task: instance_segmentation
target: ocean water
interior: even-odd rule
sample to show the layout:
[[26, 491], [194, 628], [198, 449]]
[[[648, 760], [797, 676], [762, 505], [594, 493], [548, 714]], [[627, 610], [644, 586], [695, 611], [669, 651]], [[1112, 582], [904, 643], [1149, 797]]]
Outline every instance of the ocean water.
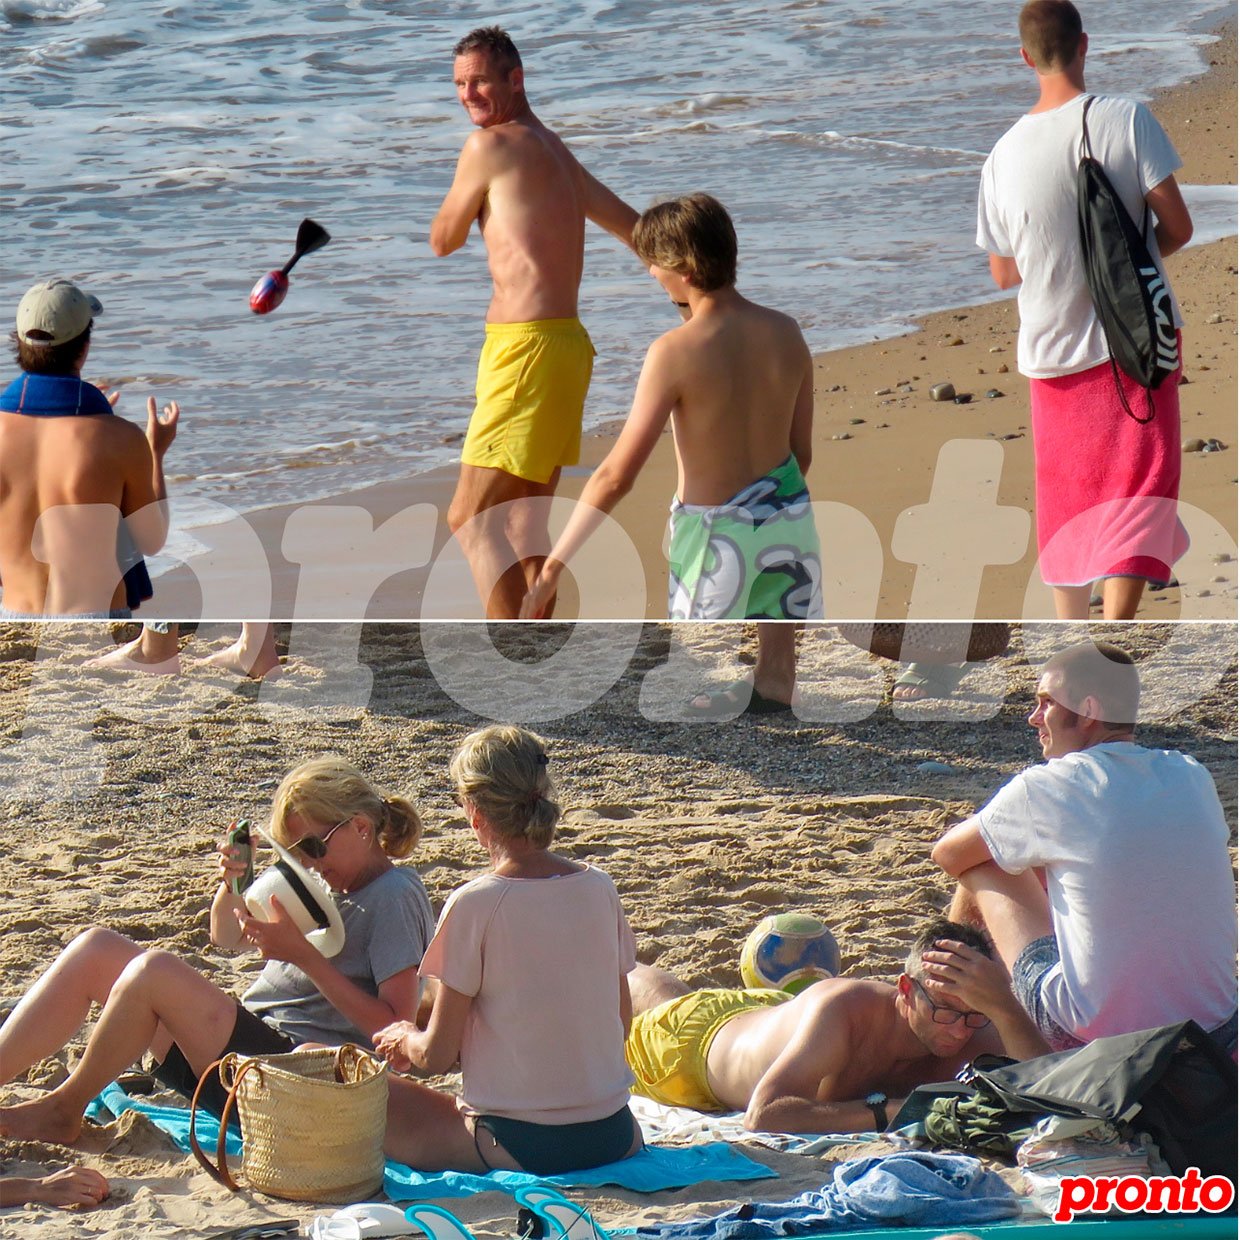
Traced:
[[[410, 476], [453, 459], [467, 419], [489, 288], [480, 239], [442, 261], [431, 256], [426, 235], [469, 127], [451, 86], [451, 45], [474, 24], [502, 22], [522, 47], [531, 104], [599, 178], [639, 209], [657, 197], [701, 188], [720, 196], [738, 221], [742, 291], [795, 314], [816, 350], [892, 334], [925, 311], [993, 296], [983, 256], [972, 245], [977, 173], [987, 150], [1032, 98], [1033, 81], [1018, 59], [1014, 0], [948, 5], [910, 0], [725, 0], [695, 5], [657, 0], [545, 0], [483, 11], [429, 0], [0, 0], [0, 220], [0, 314], [9, 315], [30, 282], [53, 273], [73, 276], [105, 303], [86, 377], [122, 385], [122, 411], [137, 419], [148, 394], [181, 401], [184, 425], [167, 461], [177, 526], [169, 552], [183, 555], [192, 544], [187, 528], [240, 512]], [[1232, 10], [1205, 0], [1163, 6], [1137, 0], [1099, 0], [1088, 7], [1090, 89], [1141, 96], [1201, 71], [1208, 30]], [[599, 351], [586, 425], [624, 414], [648, 342], [676, 322], [665, 298], [624, 247], [591, 227], [580, 309]], [[323, 223], [334, 241], [298, 265], [284, 306], [262, 319], [246, 307], [251, 284], [288, 258], [303, 215]], [[1213, 193], [1195, 203], [1200, 233], [1235, 231], [1235, 195]]]

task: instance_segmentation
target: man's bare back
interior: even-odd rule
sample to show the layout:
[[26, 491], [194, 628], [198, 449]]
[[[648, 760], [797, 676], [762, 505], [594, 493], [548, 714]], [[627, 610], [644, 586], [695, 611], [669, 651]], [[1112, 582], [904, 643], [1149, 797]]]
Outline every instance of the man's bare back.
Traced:
[[752, 1127], [791, 1131], [848, 1131], [868, 1127], [873, 1119], [859, 1100], [876, 1090], [897, 1101], [919, 1084], [952, 1079], [959, 1068], [979, 1053], [1001, 1049], [993, 1027], [975, 1031], [961, 1022], [948, 1026], [919, 1021], [915, 1027], [897, 1008], [898, 989], [883, 982], [833, 978], [813, 985], [781, 1006], [749, 1010], [731, 1018], [713, 1039], [707, 1055], [707, 1082], [723, 1105], [746, 1112]]
[[[115, 556], [118, 519], [139, 513], [129, 527], [141, 552], [151, 554], [162, 546], [166, 521], [163, 513], [141, 512], [163, 495], [156, 496], [151, 445], [141, 430], [123, 418], [105, 413], [83, 416], [40, 417], [0, 411], [0, 573], [4, 607], [14, 613], [59, 615], [124, 608], [125, 592]], [[159, 423], [169, 443], [175, 431], [175, 418]]]
[[677, 496], [686, 504], [715, 506], [726, 502], [745, 487], [774, 470], [796, 449], [798, 457], [808, 456], [808, 444], [797, 443], [797, 411], [808, 424], [808, 406], [812, 406], [812, 361], [796, 321], [783, 313], [752, 303], [731, 289], [704, 299], [687, 322], [667, 333], [652, 350], [651, 364], [658, 365], [668, 392], [674, 395], [672, 422], [679, 472]]

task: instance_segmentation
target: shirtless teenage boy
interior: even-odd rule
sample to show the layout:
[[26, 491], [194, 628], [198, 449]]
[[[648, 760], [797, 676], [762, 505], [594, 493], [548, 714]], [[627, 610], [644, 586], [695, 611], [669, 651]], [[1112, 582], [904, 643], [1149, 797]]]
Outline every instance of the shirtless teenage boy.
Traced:
[[[1011, 992], [1003, 966], [990, 958], [990, 946], [978, 931], [937, 917], [918, 936], [896, 985], [875, 981], [834, 978], [815, 983], [792, 998], [780, 991], [708, 990], [690, 992], [668, 972], [640, 965], [630, 976], [635, 1015], [625, 1050], [637, 1080], [632, 1091], [665, 1103], [699, 1110], [741, 1110], [749, 1130], [787, 1132], [847, 1132], [884, 1129], [915, 1085], [946, 1080], [978, 1054], [1002, 1050], [1021, 1056], [1032, 1033], [1034, 1054], [1045, 1049]], [[932, 950], [970, 960], [975, 993], [984, 995], [985, 1014], [941, 995], [923, 968], [922, 952]]]
[[163, 457], [176, 435], [179, 407], [171, 401], [159, 416], [154, 398], [148, 398], [146, 433], [112, 412], [119, 393], [107, 395], [79, 377], [89, 352], [93, 319], [103, 306], [68, 280], [54, 279], [34, 285], [21, 300], [12, 337], [22, 374], [0, 393], [0, 576], [3, 619], [54, 616], [125, 618], [151, 590], [140, 558], [162, 548], [167, 530]]
[[790, 317], [746, 300], [735, 288], [737, 237], [725, 208], [701, 192], [656, 205], [642, 214], [634, 231], [634, 246], [654, 277], [686, 315], [686, 322], [656, 340], [648, 351], [628, 418], [613, 448], [593, 474], [521, 609], [526, 618], [546, 617], [562, 570], [601, 520], [629, 490], [671, 416], [680, 477], [670, 523], [669, 617], [675, 619], [806, 619], [821, 615], [821, 574], [817, 540], [804, 473], [810, 462], [813, 397], [811, 356], [797, 325]]
[[533, 114], [525, 93], [522, 60], [510, 37], [497, 26], [473, 30], [455, 46], [454, 79], [460, 101], [477, 130], [465, 141], [451, 187], [430, 227], [430, 244], [437, 257], [451, 254], [464, 244], [476, 220], [485, 243], [493, 288], [478, 371], [475, 407], [462, 451], [460, 475], [447, 520], [462, 547], [489, 618], [514, 618], [542, 563], [541, 552], [523, 559], [527, 550], [546, 547], [545, 505], [510, 504], [511, 500], [554, 495], [561, 467], [578, 461], [584, 401], [592, 369], [594, 347], [577, 317], [587, 217], [629, 246], [636, 213], [585, 170], [558, 137]]

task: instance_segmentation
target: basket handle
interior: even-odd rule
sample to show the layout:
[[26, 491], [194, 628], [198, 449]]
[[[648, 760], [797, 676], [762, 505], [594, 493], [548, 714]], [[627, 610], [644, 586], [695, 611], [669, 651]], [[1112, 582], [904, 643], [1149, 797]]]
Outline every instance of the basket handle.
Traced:
[[210, 1064], [200, 1078], [191, 1102], [190, 1137], [192, 1151], [200, 1164], [213, 1178], [235, 1192], [240, 1191], [227, 1166], [226, 1143], [228, 1120], [235, 1103], [236, 1094], [241, 1080], [248, 1071], [259, 1062], [257, 1057], [245, 1059], [240, 1068], [234, 1075], [220, 1119], [215, 1163], [204, 1153], [196, 1136], [195, 1118], [202, 1089], [214, 1070], [219, 1070], [220, 1080], [224, 1083], [224, 1066], [236, 1067], [236, 1057], [229, 1055]]

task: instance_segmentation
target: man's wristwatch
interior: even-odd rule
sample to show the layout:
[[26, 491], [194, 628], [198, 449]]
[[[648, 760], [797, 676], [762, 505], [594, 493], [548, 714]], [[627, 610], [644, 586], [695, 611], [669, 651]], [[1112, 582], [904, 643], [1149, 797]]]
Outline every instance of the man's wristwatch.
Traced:
[[881, 1132], [885, 1130], [888, 1124], [887, 1105], [888, 1097], [884, 1092], [876, 1091], [867, 1095], [863, 1100], [865, 1105], [872, 1111], [875, 1122], [875, 1130]]

